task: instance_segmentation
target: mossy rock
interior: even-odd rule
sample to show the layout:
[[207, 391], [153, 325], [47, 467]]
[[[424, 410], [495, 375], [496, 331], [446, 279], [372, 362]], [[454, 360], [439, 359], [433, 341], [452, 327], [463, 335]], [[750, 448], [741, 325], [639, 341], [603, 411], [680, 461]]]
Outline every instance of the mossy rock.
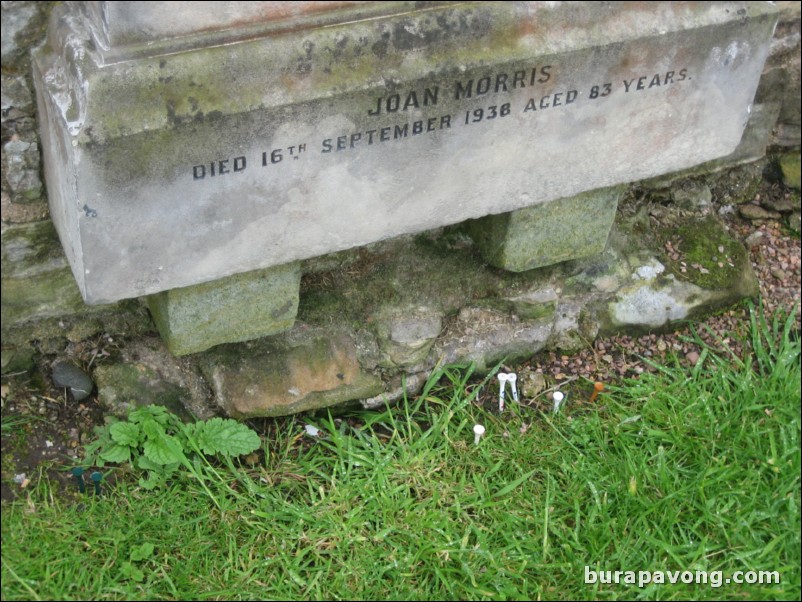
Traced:
[[782, 174], [783, 181], [785, 185], [794, 190], [799, 191], [801, 186], [800, 181], [802, 168], [801, 165], [801, 158], [799, 153], [790, 153], [781, 156], [778, 161], [779, 167]]
[[722, 224], [713, 215], [707, 217], [680, 222], [675, 228], [664, 227], [657, 235], [663, 244], [663, 252], [668, 242], [679, 255], [679, 259], [674, 259], [664, 252], [663, 259], [667, 268], [678, 280], [689, 282], [707, 290], [742, 288], [740, 281], [748, 274], [753, 276], [749, 265], [747, 252], [741, 243], [731, 237]]
[[98, 366], [93, 374], [97, 384], [99, 400], [114, 414], [124, 418], [129, 412], [137, 407], [154, 404], [163, 406], [186, 421], [191, 420], [192, 416], [186, 411], [184, 403], [190, 399], [190, 392], [179, 385], [167, 381], [155, 371], [141, 363]]

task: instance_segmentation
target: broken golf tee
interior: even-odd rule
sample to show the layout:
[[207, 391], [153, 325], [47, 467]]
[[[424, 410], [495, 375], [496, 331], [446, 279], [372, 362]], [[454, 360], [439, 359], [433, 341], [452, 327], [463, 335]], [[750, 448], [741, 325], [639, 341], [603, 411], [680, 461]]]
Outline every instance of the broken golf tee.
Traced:
[[500, 389], [499, 396], [499, 413], [503, 412], [504, 408], [505, 390], [508, 377], [507, 373], [499, 373], [498, 377]]
[[553, 408], [553, 412], [556, 413], [558, 412], [560, 408], [564, 398], [564, 394], [558, 390], [553, 393], [553, 400], [554, 404]]
[[475, 446], [479, 444], [481, 438], [485, 432], [485, 427], [477, 423], [473, 428], [475, 436], [475, 440], [474, 438]]

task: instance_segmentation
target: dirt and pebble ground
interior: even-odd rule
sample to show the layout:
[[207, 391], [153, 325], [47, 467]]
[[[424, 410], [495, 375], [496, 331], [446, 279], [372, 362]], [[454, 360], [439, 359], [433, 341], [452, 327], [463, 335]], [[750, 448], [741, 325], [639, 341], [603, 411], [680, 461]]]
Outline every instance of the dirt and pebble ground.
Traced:
[[[103, 421], [103, 412], [94, 395], [77, 403], [40, 373], [3, 376], [2, 388], [2, 499], [17, 497], [40, 471], [47, 471], [68, 489], [75, 489], [69, 469], [77, 463], [83, 444], [92, 438], [92, 428]], [[551, 403], [550, 391], [561, 389], [577, 400], [590, 396], [594, 381], [608, 383], [655, 369], [652, 363], [661, 364], [677, 361], [691, 366], [700, 358], [701, 348], [692, 341], [690, 329], [685, 328], [672, 332], [639, 336], [616, 336], [597, 340], [578, 353], [567, 355], [551, 352], [539, 354], [523, 366], [505, 366], [507, 370], [517, 372], [525, 404], [546, 409]], [[724, 217], [731, 230], [748, 247], [752, 263], [759, 281], [763, 305], [769, 317], [779, 311], [789, 312], [800, 304], [800, 234], [791, 230], [783, 220], [746, 220], [738, 211], [725, 212]], [[709, 318], [696, 330], [703, 339], [715, 346], [726, 344], [739, 354], [741, 341], [734, 333], [743, 333], [748, 322], [747, 308], [737, 307]], [[106, 335], [74, 347], [75, 363], [89, 370], [95, 358], [108, 354], [117, 343]], [[761, 187], [756, 200], [787, 201], [792, 192], [781, 184], [767, 181]], [[489, 387], [482, 397], [485, 404], [492, 405], [497, 387]]]

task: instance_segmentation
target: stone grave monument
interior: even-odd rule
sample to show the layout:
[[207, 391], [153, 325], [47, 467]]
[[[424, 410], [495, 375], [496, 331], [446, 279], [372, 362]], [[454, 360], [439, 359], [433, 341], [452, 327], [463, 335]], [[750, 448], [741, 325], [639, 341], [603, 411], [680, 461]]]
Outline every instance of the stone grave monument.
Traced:
[[613, 222], [622, 184], [680, 170], [732, 153], [742, 139], [778, 16], [767, 2], [469, 2], [66, 2], [54, 7], [47, 43], [35, 53], [34, 72], [51, 215], [84, 300], [91, 305], [144, 296], [171, 351], [180, 355], [290, 329], [296, 313], [302, 260], [399, 236], [475, 219], [469, 229], [489, 264], [521, 272], [602, 252]]

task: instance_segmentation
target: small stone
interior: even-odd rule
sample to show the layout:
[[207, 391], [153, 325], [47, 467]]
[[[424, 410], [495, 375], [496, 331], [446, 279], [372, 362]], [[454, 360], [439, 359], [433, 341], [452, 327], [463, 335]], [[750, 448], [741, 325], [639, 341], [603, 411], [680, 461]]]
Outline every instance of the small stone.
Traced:
[[93, 381], [85, 372], [73, 365], [65, 362], [59, 362], [53, 368], [53, 381], [56, 387], [69, 389], [75, 401], [79, 401], [88, 397], [91, 393], [94, 387]]
[[685, 356], [686, 358], [692, 366], [694, 366], [698, 363], [700, 356], [699, 352], [693, 351], [689, 351]]
[[772, 276], [773, 276], [778, 280], [782, 282], [786, 280], [787, 278], [787, 274], [780, 268], [775, 267], [770, 269]]
[[745, 244], [750, 248], [758, 246], [761, 243], [764, 236], [763, 232], [759, 230], [756, 230], [749, 235], [745, 240]]
[[39, 200], [42, 192], [42, 182], [39, 176], [40, 164], [40, 157], [37, 144], [21, 140], [12, 140], [4, 145], [6, 177], [12, 194], [12, 200], [18, 202], [29, 202]]
[[545, 378], [543, 374], [529, 372], [522, 375], [521, 386], [523, 398], [531, 399], [537, 396], [546, 386]]
[[698, 209], [706, 207], [710, 205], [712, 201], [712, 193], [709, 187], [705, 183], [692, 180], [686, 180], [674, 184], [671, 189], [671, 198], [678, 207], [689, 209]]
[[746, 204], [739, 207], [739, 211], [742, 217], [751, 220], [761, 220], [778, 219], [780, 216], [779, 212], [769, 211], [757, 205], [749, 203], [751, 204]]
[[0, 107], [2, 111], [0, 118], [4, 124], [8, 120], [18, 119], [32, 114], [34, 107], [33, 96], [23, 76], [14, 76], [2, 74], [2, 91], [0, 95], [1, 100]]
[[761, 200], [761, 204], [764, 208], [775, 211], [787, 213], [799, 208], [799, 201], [792, 198], [790, 195], [777, 198], [766, 198]]
[[798, 211], [792, 213], [789, 219], [789, 225], [795, 232], [799, 233], [802, 229], [802, 213]]

